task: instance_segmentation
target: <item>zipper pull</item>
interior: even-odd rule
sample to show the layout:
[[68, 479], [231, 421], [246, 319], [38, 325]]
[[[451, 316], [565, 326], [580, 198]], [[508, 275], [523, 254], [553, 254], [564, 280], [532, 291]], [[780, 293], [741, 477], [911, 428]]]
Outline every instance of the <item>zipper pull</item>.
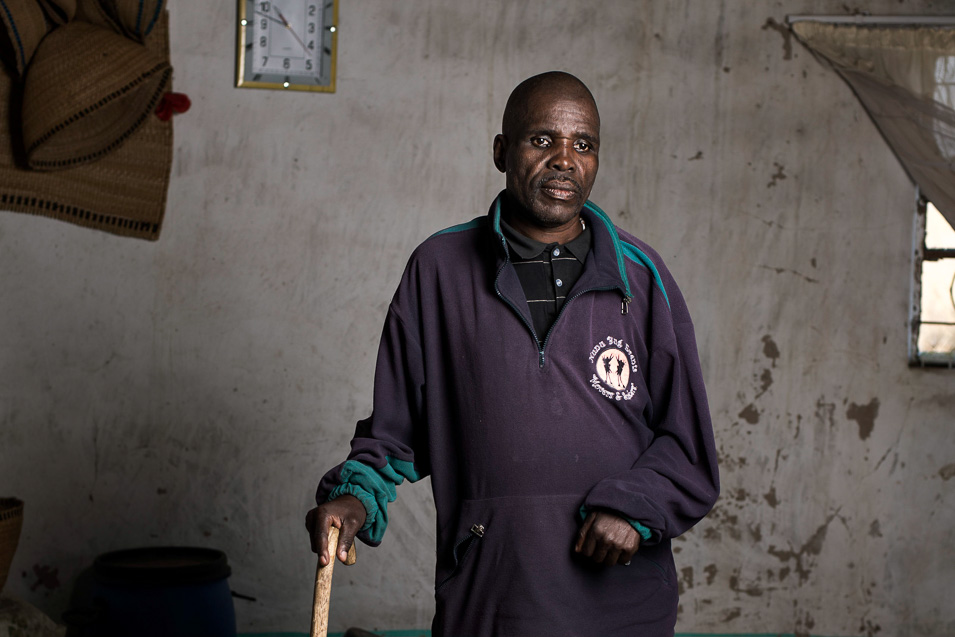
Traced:
[[631, 297], [625, 295], [621, 303], [621, 315], [627, 315], [629, 310], [629, 304], [631, 301]]

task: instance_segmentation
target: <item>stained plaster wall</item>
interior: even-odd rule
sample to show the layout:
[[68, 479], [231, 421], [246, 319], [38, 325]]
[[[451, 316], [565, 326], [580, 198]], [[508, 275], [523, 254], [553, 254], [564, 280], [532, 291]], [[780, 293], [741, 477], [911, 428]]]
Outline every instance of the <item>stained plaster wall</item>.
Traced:
[[[600, 175], [592, 197], [623, 226], [657, 247], [681, 284], [695, 319], [722, 463], [723, 495], [711, 516], [675, 544], [683, 594], [678, 632], [843, 635], [955, 635], [953, 524], [955, 378], [951, 373], [908, 369], [905, 363], [913, 188], [848, 89], [779, 27], [786, 14], [853, 12], [931, 14], [946, 10], [942, 2], [707, 1], [479, 2], [341, 0], [338, 90], [333, 96], [232, 89], [234, 2], [182, 2], [170, 7], [175, 88], [190, 95], [194, 108], [178, 118], [166, 225], [158, 244], [122, 239], [44, 219], [6, 213], [0, 216], [0, 492], [26, 500], [26, 522], [8, 588], [54, 615], [66, 607], [72, 579], [100, 552], [134, 546], [177, 543], [222, 548], [233, 566], [232, 589], [258, 599], [235, 602], [241, 632], [307, 630], [314, 563], [301, 523], [320, 474], [344, 457], [354, 421], [368, 413], [375, 346], [387, 304], [410, 249], [435, 230], [480, 215], [504, 181], [490, 163], [490, 144], [509, 90], [524, 76], [557, 67], [576, 73], [593, 89], [603, 119]], [[358, 566], [336, 571], [331, 628], [423, 628], [430, 624], [434, 528], [427, 481], [402, 488], [383, 547], [361, 551]]]

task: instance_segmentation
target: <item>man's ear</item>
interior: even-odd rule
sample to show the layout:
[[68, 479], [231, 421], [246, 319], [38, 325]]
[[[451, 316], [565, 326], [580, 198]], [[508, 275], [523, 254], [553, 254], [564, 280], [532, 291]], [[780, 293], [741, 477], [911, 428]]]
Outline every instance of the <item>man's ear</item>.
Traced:
[[506, 163], [505, 158], [507, 147], [507, 139], [501, 133], [495, 136], [493, 143], [493, 156], [494, 164], [499, 171], [503, 173], [506, 172]]

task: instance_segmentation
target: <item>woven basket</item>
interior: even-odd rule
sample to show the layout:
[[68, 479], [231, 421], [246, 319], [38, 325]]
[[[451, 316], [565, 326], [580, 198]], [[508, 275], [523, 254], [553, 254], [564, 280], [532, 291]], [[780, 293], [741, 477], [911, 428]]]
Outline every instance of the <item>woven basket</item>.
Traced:
[[0, 593], [6, 581], [10, 566], [19, 540], [23, 514], [23, 502], [14, 498], [0, 498]]

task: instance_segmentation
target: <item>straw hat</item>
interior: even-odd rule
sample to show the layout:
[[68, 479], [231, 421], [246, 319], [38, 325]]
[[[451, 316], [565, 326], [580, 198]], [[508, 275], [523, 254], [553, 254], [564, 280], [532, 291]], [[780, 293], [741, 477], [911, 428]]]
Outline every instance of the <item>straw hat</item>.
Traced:
[[155, 26], [163, 10], [165, 4], [163, 0], [139, 0], [135, 1], [123, 0], [83, 0], [84, 6], [90, 8], [128, 37], [140, 42], [144, 42]]
[[49, 19], [55, 24], [60, 25], [65, 24], [72, 20], [76, 12], [77, 7], [76, 0], [38, 0], [43, 7]]
[[80, 21], [85, 0], [81, 0], [74, 20], [50, 32], [37, 48], [22, 85], [7, 73], [0, 72], [0, 210], [28, 213], [51, 217], [116, 234], [154, 240], [158, 238], [165, 207], [172, 156], [172, 123], [160, 121], [153, 113], [164, 92], [171, 90], [168, 39], [168, 15], [161, 11], [144, 46], [103, 27]]
[[19, 77], [23, 75], [37, 47], [48, 31], [49, 27], [41, 5], [35, 0], [0, 0], [0, 20], [3, 24], [3, 35], [0, 39], [0, 54], [13, 72]]
[[162, 95], [171, 70], [169, 61], [152, 53], [144, 46], [104, 28], [83, 22], [74, 21], [51, 32], [40, 44], [25, 80], [22, 107], [23, 140], [29, 167], [37, 169], [58, 169], [95, 161], [121, 144], [152, 114]]

